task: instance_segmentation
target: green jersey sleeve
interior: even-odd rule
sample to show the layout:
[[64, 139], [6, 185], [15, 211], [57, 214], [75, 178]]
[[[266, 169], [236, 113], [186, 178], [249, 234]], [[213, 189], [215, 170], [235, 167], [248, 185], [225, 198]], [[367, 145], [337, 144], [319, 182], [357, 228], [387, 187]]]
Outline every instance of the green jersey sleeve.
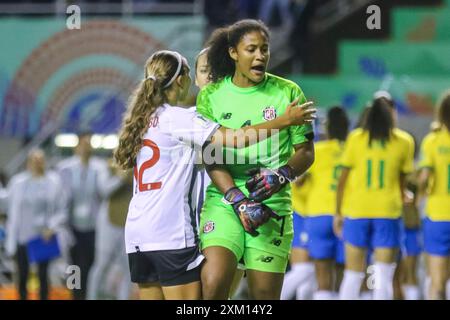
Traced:
[[197, 97], [197, 112], [208, 119], [213, 120], [211, 121], [217, 122], [213, 115], [211, 103], [210, 99], [210, 95], [211, 91], [207, 89], [211, 86], [205, 86], [199, 93]]
[[[313, 133], [313, 128], [311, 124], [307, 124], [299, 126], [292, 126], [288, 128], [292, 144], [294, 145], [303, 143], [309, 141], [307, 136]], [[291, 97], [290, 102], [298, 98], [299, 98], [299, 105], [303, 104], [307, 102], [306, 98], [302, 90], [296, 84], [292, 89], [291, 93]]]

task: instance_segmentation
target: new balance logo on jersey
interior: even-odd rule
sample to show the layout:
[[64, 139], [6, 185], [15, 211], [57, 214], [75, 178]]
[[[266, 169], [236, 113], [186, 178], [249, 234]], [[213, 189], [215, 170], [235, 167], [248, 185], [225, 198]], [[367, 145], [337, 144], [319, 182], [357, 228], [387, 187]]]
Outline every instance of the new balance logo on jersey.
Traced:
[[222, 119], [223, 119], [227, 120], [231, 118], [232, 114], [233, 113], [222, 113], [221, 118]]
[[269, 263], [275, 258], [271, 256], [266, 256], [262, 255], [260, 256], [255, 260], [257, 261], [266, 262], [264, 263]]

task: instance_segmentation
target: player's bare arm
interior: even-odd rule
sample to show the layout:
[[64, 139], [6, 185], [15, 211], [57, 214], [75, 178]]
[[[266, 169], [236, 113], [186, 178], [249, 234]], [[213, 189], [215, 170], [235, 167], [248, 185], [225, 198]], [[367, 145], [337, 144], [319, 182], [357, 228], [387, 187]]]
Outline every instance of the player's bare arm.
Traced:
[[313, 141], [308, 141], [301, 144], [294, 145], [295, 153], [288, 162], [288, 166], [292, 168], [294, 176], [297, 177], [305, 173], [309, 167], [313, 164], [314, 160], [314, 146]]
[[336, 235], [336, 236], [341, 237], [342, 235], [343, 218], [341, 210], [345, 187], [350, 172], [350, 168], [342, 168], [340, 178], [339, 177], [336, 193], [336, 210], [333, 221], [333, 230]]
[[[212, 143], [217, 143], [228, 147], [243, 148], [261, 141], [269, 137], [277, 132], [290, 126], [307, 124], [312, 122], [316, 116], [316, 109], [312, 107], [314, 102], [307, 102], [298, 106], [298, 98], [288, 105], [286, 112], [273, 120], [265, 122], [252, 126], [245, 127], [235, 130], [224, 127], [219, 128], [212, 138]], [[252, 139], [254, 137], [257, 139]]]

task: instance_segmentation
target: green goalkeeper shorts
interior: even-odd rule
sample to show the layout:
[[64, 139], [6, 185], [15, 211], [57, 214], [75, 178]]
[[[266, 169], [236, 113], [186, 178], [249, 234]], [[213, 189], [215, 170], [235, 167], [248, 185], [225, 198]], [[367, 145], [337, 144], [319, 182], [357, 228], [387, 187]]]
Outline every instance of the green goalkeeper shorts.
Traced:
[[285, 273], [287, 265], [293, 238], [293, 221], [292, 214], [284, 215], [281, 220], [271, 219], [265, 224], [258, 228], [259, 235], [254, 237], [245, 232], [240, 220], [232, 209], [231, 205], [227, 205], [222, 202], [219, 196], [207, 196], [201, 213], [200, 226], [200, 238], [202, 250], [208, 247], [216, 246], [225, 247], [233, 252], [238, 262], [243, 258], [246, 269], [268, 272]]

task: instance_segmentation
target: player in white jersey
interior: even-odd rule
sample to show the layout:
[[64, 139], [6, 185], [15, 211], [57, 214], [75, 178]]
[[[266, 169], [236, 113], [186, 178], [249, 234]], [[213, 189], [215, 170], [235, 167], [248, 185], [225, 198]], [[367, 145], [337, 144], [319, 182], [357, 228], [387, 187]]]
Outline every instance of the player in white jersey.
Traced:
[[[182, 108], [175, 106], [186, 97], [191, 82], [188, 63], [178, 52], [158, 51], [151, 56], [145, 66], [145, 78], [138, 87], [128, 108], [120, 135], [118, 148], [115, 152], [115, 158], [119, 166], [125, 169], [134, 168], [135, 181], [133, 197], [130, 204], [125, 229], [125, 242], [130, 264], [131, 279], [140, 285], [140, 299], [201, 299], [200, 272], [199, 267], [204, 258], [199, 251], [198, 244], [196, 218], [196, 159], [200, 148], [218, 145], [241, 147], [256, 141], [249, 141], [248, 133], [252, 130], [280, 129], [290, 125], [302, 123], [312, 118], [315, 110], [307, 108], [310, 104], [304, 104], [302, 108], [293, 108], [297, 101], [291, 103], [287, 116], [281, 116], [272, 121], [228, 133], [225, 129], [197, 114], [195, 108]], [[243, 224], [256, 225], [266, 222], [275, 213], [266, 206], [249, 200], [239, 213]], [[203, 157], [203, 161], [209, 161]]]

